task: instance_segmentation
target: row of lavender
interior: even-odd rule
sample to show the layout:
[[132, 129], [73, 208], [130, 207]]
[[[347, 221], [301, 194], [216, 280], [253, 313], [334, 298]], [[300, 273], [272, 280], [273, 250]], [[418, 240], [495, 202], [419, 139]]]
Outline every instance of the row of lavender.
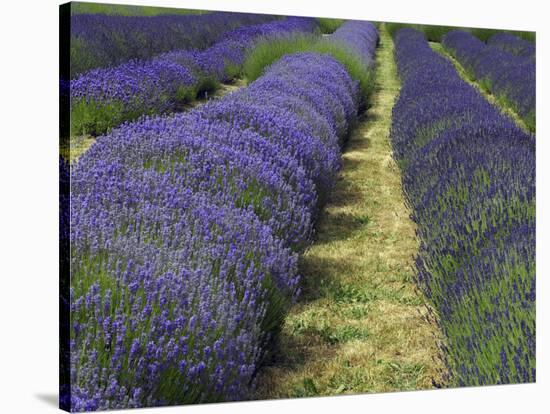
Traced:
[[148, 59], [162, 53], [178, 49], [205, 49], [218, 40], [226, 32], [240, 26], [264, 23], [276, 18], [273, 16], [256, 14], [214, 12], [210, 13], [186, 15], [136, 16], [119, 16], [99, 14], [79, 14], [71, 16], [71, 64], [70, 73], [71, 79], [83, 72], [100, 67], [108, 67], [120, 64], [131, 59]]
[[416, 261], [419, 284], [438, 312], [447, 343], [444, 348], [449, 369], [457, 385], [478, 385], [535, 381], [535, 143], [533, 137], [525, 133], [484, 99], [476, 90], [461, 79], [450, 62], [430, 49], [422, 33], [411, 29], [401, 29], [395, 36], [398, 70], [403, 83], [399, 98], [393, 110], [391, 138], [396, 158], [402, 169], [404, 191], [411, 207], [421, 245]]
[[498, 33], [487, 39], [487, 44], [513, 54], [514, 55], [536, 61], [536, 47], [535, 43], [518, 37], [509, 33]]
[[178, 50], [169, 52], [145, 61], [131, 61], [112, 68], [92, 70], [83, 74], [70, 82], [71, 112], [71, 134], [101, 134], [125, 121], [136, 119], [140, 116], [164, 113], [177, 110], [183, 102], [193, 99], [200, 91], [214, 88], [221, 82], [231, 79], [238, 73], [248, 51], [259, 38], [271, 38], [298, 33], [310, 33], [318, 30], [317, 20], [310, 18], [289, 17], [284, 19], [261, 24], [240, 27], [225, 34], [223, 39], [204, 51], [194, 50]]
[[374, 51], [377, 46], [378, 33], [372, 30], [371, 26], [367, 26], [361, 21], [349, 21], [337, 29], [330, 37], [331, 42], [341, 43], [355, 53], [362, 62], [364, 66], [371, 66], [373, 63], [374, 55]]
[[[284, 57], [266, 70], [265, 74], [246, 88], [186, 113], [148, 119], [125, 125], [100, 138], [71, 169], [71, 268], [70, 385], [65, 383], [60, 396], [75, 411], [245, 399], [253, 389], [256, 371], [289, 306], [299, 293], [296, 255], [311, 241], [313, 223], [322, 200], [330, 190], [340, 165], [339, 142], [355, 121], [360, 98], [358, 84], [335, 59], [327, 55], [301, 53]], [[364, 22], [366, 38], [349, 37], [349, 42], [378, 42], [374, 25]]]
[[495, 35], [486, 44], [468, 32], [455, 30], [449, 32], [443, 37], [442, 44], [465, 68], [470, 76], [516, 111], [522, 118], [530, 130], [534, 132], [536, 125], [536, 67], [534, 55], [534, 45], [530, 42], [519, 39], [511, 35]]

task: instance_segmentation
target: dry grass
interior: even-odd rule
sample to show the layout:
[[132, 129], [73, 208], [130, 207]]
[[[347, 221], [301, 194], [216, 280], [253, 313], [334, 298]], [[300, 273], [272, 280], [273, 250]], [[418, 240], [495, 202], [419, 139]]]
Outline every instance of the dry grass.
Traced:
[[505, 102], [494, 95], [474, 80], [471, 79], [462, 65], [449, 53], [445, 50], [441, 43], [433, 42], [429, 42], [431, 48], [452, 62], [461, 78], [481, 93], [492, 105], [496, 107], [506, 116], [510, 118], [525, 132], [529, 134], [531, 133], [527, 125], [515, 110]]
[[432, 379], [439, 382], [444, 368], [439, 356], [438, 343], [441, 335], [434, 323], [428, 322], [426, 301], [417, 291], [413, 281], [412, 258], [418, 248], [414, 224], [410, 219], [402, 194], [399, 170], [392, 157], [389, 136], [392, 109], [399, 87], [393, 55], [393, 42], [383, 26], [380, 47], [377, 52], [376, 85], [371, 101], [372, 106], [351, 137], [343, 157], [344, 165], [332, 197], [321, 216], [317, 228], [317, 240], [304, 256], [301, 265], [304, 282], [304, 295], [287, 318], [272, 360], [258, 378], [258, 398], [277, 398], [425, 389], [433, 387]]
[[70, 162], [71, 164], [77, 161], [80, 156], [91, 147], [91, 145], [95, 142], [95, 138], [89, 135], [85, 135], [83, 136], [74, 136], [70, 138], [68, 142], [64, 141], [60, 143], [60, 152], [61, 156]]

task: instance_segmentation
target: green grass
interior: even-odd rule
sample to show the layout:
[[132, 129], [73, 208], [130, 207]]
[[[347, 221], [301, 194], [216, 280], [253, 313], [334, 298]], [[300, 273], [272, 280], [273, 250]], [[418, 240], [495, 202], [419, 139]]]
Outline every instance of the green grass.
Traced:
[[324, 34], [330, 34], [334, 32], [336, 30], [343, 24], [345, 20], [344, 19], [324, 18], [317, 18], [321, 32]]
[[200, 10], [185, 9], [149, 6], [142, 6], [111, 4], [80, 2], [71, 2], [71, 14], [102, 14], [128, 16], [151, 16], [173, 14], [199, 14], [208, 13], [208, 11]]
[[75, 136], [68, 138], [62, 138], [60, 142], [60, 155], [71, 164], [77, 161], [79, 157], [87, 151], [95, 141], [95, 138], [88, 136]]
[[373, 72], [372, 68], [366, 67], [353, 51], [342, 44], [314, 35], [297, 35], [288, 37], [276, 39], [267, 39], [259, 42], [251, 53], [247, 57], [243, 66], [243, 76], [250, 82], [254, 81], [263, 74], [266, 67], [267, 67], [285, 55], [300, 52], [313, 52], [330, 55], [340, 62], [346, 69], [352, 78], [359, 81], [363, 99], [366, 102], [373, 89]]

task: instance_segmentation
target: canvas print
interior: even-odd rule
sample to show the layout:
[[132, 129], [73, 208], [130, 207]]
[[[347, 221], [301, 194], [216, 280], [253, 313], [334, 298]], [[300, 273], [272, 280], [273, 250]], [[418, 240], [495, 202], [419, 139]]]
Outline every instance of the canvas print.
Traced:
[[60, 408], [75, 412], [234, 401], [340, 395], [536, 382], [535, 339], [535, 141], [536, 127], [535, 92], [536, 38], [533, 32], [381, 22], [71, 2], [60, 6], [60, 321]]

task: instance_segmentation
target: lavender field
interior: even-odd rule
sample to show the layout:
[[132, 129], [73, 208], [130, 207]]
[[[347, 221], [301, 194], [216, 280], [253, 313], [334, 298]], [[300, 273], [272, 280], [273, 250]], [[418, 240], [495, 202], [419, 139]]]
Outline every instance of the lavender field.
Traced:
[[73, 412], [234, 401], [532, 382], [536, 381], [535, 328], [535, 44], [506, 31], [475, 37], [481, 31], [446, 28], [440, 43], [429, 42], [425, 26], [236, 13], [183, 11], [73, 3], [61, 6], [62, 40], [60, 88], [60, 408]]

